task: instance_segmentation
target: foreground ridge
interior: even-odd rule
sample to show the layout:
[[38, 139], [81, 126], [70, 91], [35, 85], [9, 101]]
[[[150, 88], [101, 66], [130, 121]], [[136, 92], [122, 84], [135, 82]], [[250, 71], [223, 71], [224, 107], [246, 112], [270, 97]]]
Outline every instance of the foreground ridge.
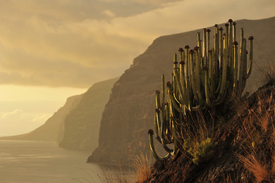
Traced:
[[274, 99], [275, 95], [274, 83], [270, 82], [262, 87], [255, 93], [245, 100], [235, 100], [235, 111], [233, 116], [219, 127], [212, 139], [217, 145], [207, 150], [211, 153], [205, 161], [197, 165], [192, 161], [192, 157], [185, 152], [179, 152], [177, 159], [169, 158], [163, 161], [156, 161], [150, 170], [151, 176], [144, 182], [157, 183], [166, 182], [215, 182], [260, 182], [264, 181], [269, 182], [273, 182], [275, 175], [274, 169], [275, 165], [275, 123], [274, 119], [275, 103]]

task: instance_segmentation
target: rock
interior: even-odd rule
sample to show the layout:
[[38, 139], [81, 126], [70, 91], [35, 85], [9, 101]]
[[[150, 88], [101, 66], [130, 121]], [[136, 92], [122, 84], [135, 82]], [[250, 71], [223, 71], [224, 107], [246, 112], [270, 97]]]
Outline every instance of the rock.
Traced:
[[64, 136], [62, 140], [59, 145], [61, 147], [71, 149], [87, 150], [91, 150], [95, 149], [98, 145], [99, 128], [103, 110], [110, 97], [111, 89], [113, 85], [119, 78], [115, 78], [109, 80], [100, 82], [95, 84], [91, 87], [84, 93], [82, 98], [77, 107], [70, 112], [67, 116], [65, 120], [64, 127]]

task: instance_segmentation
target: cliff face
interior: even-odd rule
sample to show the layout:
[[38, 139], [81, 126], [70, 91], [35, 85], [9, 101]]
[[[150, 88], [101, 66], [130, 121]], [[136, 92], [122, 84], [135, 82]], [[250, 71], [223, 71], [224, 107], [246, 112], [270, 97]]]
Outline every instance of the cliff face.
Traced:
[[82, 95], [76, 95], [78, 96], [73, 96], [68, 98], [64, 106], [59, 109], [58, 111], [53, 114], [53, 116], [48, 119], [43, 125], [29, 133], [15, 136], [1, 138], [1, 139], [12, 140], [26, 140], [45, 141], [49, 141], [60, 142], [63, 137], [64, 123], [65, 118], [79, 103], [82, 97]]
[[59, 145], [64, 148], [75, 149], [87, 150], [87, 149], [91, 150], [95, 149], [98, 145], [98, 141], [100, 122], [102, 117], [102, 113], [107, 102], [108, 102], [111, 91], [114, 84], [119, 78], [114, 78], [116, 79], [112, 79], [94, 84], [88, 91], [84, 93], [82, 98], [80, 102], [76, 108], [70, 112], [67, 116], [65, 120], [64, 131], [64, 136], [62, 140]]
[[[160, 79], [162, 74], [165, 74], [166, 81], [170, 80], [170, 75], [173, 69], [173, 56], [177, 51], [179, 47], [183, 47], [188, 44], [192, 49], [196, 44], [196, 33], [202, 29], [189, 32], [161, 37], [156, 39], [143, 54], [134, 59], [132, 66], [123, 74], [113, 87], [112, 93], [103, 113], [100, 130], [99, 139], [99, 146], [88, 159], [89, 162], [111, 163], [114, 161], [118, 162], [119, 159], [126, 160], [142, 152], [149, 153], [148, 137], [147, 133], [148, 129], [153, 128], [153, 121], [155, 105], [155, 90], [161, 90], [161, 83]], [[240, 28], [244, 28], [245, 39], [252, 35], [254, 36], [254, 60], [253, 71], [247, 82], [245, 90], [251, 93], [257, 90], [263, 84], [261, 76], [268, 68], [268, 62], [275, 62], [275, 53], [273, 49], [275, 46], [275, 37], [274, 33], [275, 27], [275, 17], [262, 20], [245, 20], [237, 21], [237, 37], [239, 40], [239, 32]], [[213, 33], [213, 26], [210, 27]], [[224, 23], [220, 26], [224, 27]]]

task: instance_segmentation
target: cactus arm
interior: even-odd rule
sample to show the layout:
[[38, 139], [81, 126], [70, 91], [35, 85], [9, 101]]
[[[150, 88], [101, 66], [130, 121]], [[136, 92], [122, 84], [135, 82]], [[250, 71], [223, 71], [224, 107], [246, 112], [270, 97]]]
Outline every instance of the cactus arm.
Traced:
[[[214, 41], [214, 61], [213, 65], [214, 71], [215, 80], [219, 79], [219, 69], [218, 65], [219, 49], [219, 35], [218, 26], [219, 25], [215, 24]], [[215, 82], [215, 86], [216, 88], [216, 84]]]
[[209, 52], [208, 52], [210, 49], [210, 34], [211, 30], [209, 29], [207, 29], [206, 32], [207, 36], [206, 34], [206, 40], [207, 38], [206, 43], [206, 54], [207, 60], [209, 56]]
[[176, 85], [177, 87], [176, 76], [178, 74], [177, 71], [178, 71], [177, 66], [178, 62], [177, 61], [177, 54], [174, 54], [174, 63], [173, 61], [174, 65], [174, 70], [172, 78], [173, 76], [173, 91], [177, 93], [178, 95], [178, 91]]
[[174, 65], [174, 68], [177, 68], [177, 63], [178, 65], [177, 58], [177, 54], [175, 52], [174, 57], [174, 63], [173, 61]]
[[232, 38], [233, 40], [231, 41], [235, 42], [236, 40], [236, 22], [233, 22], [232, 25], [233, 25], [232, 29], [233, 33], [232, 34]]
[[234, 72], [233, 68], [234, 70], [233, 55], [233, 51], [232, 42], [233, 44], [232, 36], [233, 38], [232, 31], [232, 21], [230, 18], [228, 21], [229, 26], [228, 35], [228, 53], [229, 61], [229, 65], [231, 69], [230, 74], [231, 77], [233, 77]]
[[189, 59], [188, 55], [189, 57], [188, 53], [189, 51], [189, 47], [187, 44], [185, 47], [186, 51], [185, 58], [184, 71], [185, 77], [186, 87], [188, 90], [189, 86], [189, 81], [188, 83], [189, 79]]
[[197, 32], [197, 40], [198, 52], [199, 64], [201, 65], [199, 65], [201, 69], [204, 67], [202, 59], [202, 48], [200, 36], [200, 32]]
[[[157, 107], [155, 111], [155, 119], [154, 123], [155, 129], [155, 135], [158, 140], [160, 137], [160, 141], [163, 145], [164, 144], [168, 142], [164, 139], [163, 131], [163, 128], [165, 120], [164, 113], [165, 111], [164, 106], [160, 106], [160, 93], [157, 89], [156, 94], [156, 107]], [[162, 117], [162, 121], [161, 119]]]
[[204, 101], [201, 91], [201, 80], [200, 71], [201, 55], [200, 50], [201, 49], [198, 48], [194, 49], [196, 53], [195, 55], [196, 55], [195, 61], [196, 63], [195, 67], [196, 79], [196, 93], [197, 93], [200, 106], [202, 107], [203, 103], [204, 105]]
[[[222, 66], [222, 62], [223, 64], [222, 60], [224, 59], [223, 56], [223, 35], [222, 31], [223, 33], [223, 29], [221, 26], [219, 29], [219, 53], [218, 57], [219, 61], [219, 68], [217, 69], [221, 70]], [[218, 94], [220, 92], [222, 80], [222, 75], [219, 76], [219, 81], [218, 86], [215, 92], [215, 94]], [[223, 73], [222, 70], [221, 73]]]
[[156, 110], [156, 117], [157, 115], [156, 119], [157, 119], [158, 133], [160, 140], [162, 144], [164, 143], [162, 129], [163, 129], [162, 126], [163, 128], [163, 123], [160, 118], [160, 110], [158, 110], [160, 109]]
[[[176, 69], [175, 74], [175, 79], [177, 88], [179, 92], [180, 99], [177, 99], [177, 98], [178, 97], [174, 97], [176, 98], [178, 102], [178, 103], [182, 105], [184, 104], [184, 99], [183, 101], [184, 97], [184, 91], [183, 93], [184, 89], [183, 87], [182, 89], [182, 84], [180, 83], [179, 72], [178, 74], [178, 69]], [[180, 100], [181, 99], [183, 100]]]
[[156, 117], [157, 121], [157, 124], [159, 124], [158, 129], [154, 129], [157, 130], [158, 130], [159, 135], [160, 136], [156, 137], [159, 142], [164, 146], [164, 145], [169, 143], [169, 142], [165, 137], [164, 133], [163, 132], [164, 127], [165, 129], [164, 124], [165, 121], [163, 121], [161, 122], [160, 118], [160, 114], [158, 113], [160, 113], [158, 110], [157, 115], [157, 119]]
[[[229, 27], [228, 34], [228, 38], [227, 36], [228, 40], [228, 44], [229, 50], [231, 48], [233, 40], [232, 39], [233, 35], [232, 32], [233, 34], [232, 29], [232, 21], [233, 23], [232, 19], [229, 19], [228, 22]], [[229, 53], [231, 53], [230, 50]]]
[[224, 48], [223, 50], [223, 54], [222, 69], [222, 79], [220, 93], [217, 99], [215, 100], [220, 100], [220, 97], [222, 97], [226, 89], [225, 89], [227, 78], [227, 71], [228, 59], [227, 54], [228, 56], [227, 49], [227, 41], [226, 36], [223, 41]]
[[158, 161], [162, 161], [169, 158], [170, 157], [170, 153], [169, 152], [166, 156], [162, 157], [158, 156], [155, 149], [153, 139], [153, 131], [151, 128], [148, 132], [149, 138], [149, 142], [151, 151], [154, 158]]
[[179, 73], [180, 77], [180, 81], [182, 89], [183, 98], [182, 99], [183, 103], [186, 103], [186, 94], [185, 96], [186, 90], [186, 85], [185, 72], [184, 74], [185, 68], [184, 53], [182, 48], [180, 48], [180, 53], [182, 56], [181, 55], [180, 68]]
[[252, 71], [252, 67], [253, 55], [253, 38], [254, 40], [253, 36], [250, 36], [249, 38], [250, 44], [249, 59], [249, 68], [245, 77], [246, 80], [250, 75]]
[[176, 102], [177, 103], [180, 105], [184, 105], [185, 104], [181, 102], [180, 99], [179, 100], [174, 92], [172, 96], [173, 98]]
[[[154, 129], [154, 134], [156, 138], [159, 137], [158, 130], [158, 125], [157, 118], [157, 114], [155, 113], [157, 113], [155, 110], [154, 121], [154, 127], [155, 131]], [[157, 109], [156, 108], [156, 110], [157, 110]]]
[[218, 94], [220, 90], [221, 86], [222, 76], [220, 76], [218, 82], [219, 80], [217, 88], [215, 92], [215, 94]]
[[225, 87], [225, 91], [224, 92], [219, 99], [215, 101], [215, 105], [219, 105], [223, 102], [224, 102], [225, 99], [227, 94], [227, 89], [230, 85], [230, 83], [231, 82], [227, 81]]
[[189, 111], [191, 110], [190, 105], [191, 104], [190, 97], [190, 88], [191, 90], [190, 83], [191, 85], [190, 80], [190, 73], [189, 68], [190, 70], [189, 62], [189, 58], [188, 56], [190, 55], [186, 54], [190, 51], [188, 51], [189, 49], [189, 45], [186, 45], [185, 47], [186, 51], [185, 58], [185, 68], [184, 73], [185, 71], [186, 88], [186, 99], [187, 103], [186, 104]]
[[[202, 57], [205, 57], [206, 55], [206, 29], [203, 29], [203, 39], [202, 52]], [[204, 65], [205, 67], [205, 62]]]
[[174, 156], [175, 156], [177, 152], [177, 148], [178, 144], [177, 145], [178, 141], [177, 143], [176, 129], [175, 121], [172, 117], [172, 131], [174, 143], [174, 149], [172, 153], [170, 153]]
[[210, 96], [209, 95], [208, 80], [208, 68], [206, 67], [204, 68], [205, 80], [205, 90], [206, 104], [211, 107]]
[[209, 50], [208, 53], [209, 57], [208, 55], [209, 61], [209, 65], [208, 76], [210, 89], [209, 87], [210, 94], [209, 95], [210, 99], [214, 96], [212, 95], [214, 91], [215, 84], [214, 84], [213, 69], [214, 69], [213, 66], [213, 50]]
[[245, 57], [246, 57], [246, 40], [244, 39], [243, 38], [242, 43], [240, 50], [240, 64], [239, 79], [238, 88], [238, 92], [237, 96], [240, 97], [241, 97], [242, 93], [244, 89], [245, 84], [244, 73], [246, 71], [246, 67], [245, 67], [247, 64]]
[[160, 91], [156, 90], [155, 95], [156, 93], [156, 102], [155, 117], [154, 123], [155, 125], [155, 134], [156, 138], [159, 137], [160, 130], [159, 129], [161, 125], [160, 122], [159, 117], [160, 101]]
[[[241, 29], [240, 32], [240, 46], [244, 45], [243, 44], [244, 35], [244, 31], [242, 27]], [[241, 52], [244, 50], [240, 49], [240, 54], [241, 56]], [[244, 51], [246, 51], [245, 49]]]
[[190, 78], [191, 82], [192, 90], [194, 94], [195, 99], [198, 99], [196, 93], [196, 86], [195, 79], [194, 66], [195, 62], [194, 61], [194, 50], [191, 49], [189, 52], [190, 54]]
[[160, 91], [156, 90], [155, 95], [156, 93], [156, 108], [159, 109], [160, 107]]
[[219, 29], [219, 68], [220, 70], [222, 66], [223, 54], [223, 47], [224, 49], [223, 44], [223, 29], [221, 26]]
[[172, 109], [176, 109], [178, 112], [182, 112], [181, 108], [177, 105], [181, 104], [179, 102], [178, 104], [173, 95], [173, 93], [171, 89], [170, 83], [168, 84], [167, 85], [168, 89], [168, 93], [169, 99], [168, 101], [170, 109], [170, 115], [174, 116], [174, 110]]
[[162, 115], [162, 119], [163, 123], [165, 120], [165, 78], [163, 74], [161, 77], [162, 88], [161, 97], [161, 109], [160, 107]]
[[165, 77], [163, 74], [161, 77], [162, 87], [162, 93], [161, 91], [162, 94], [161, 100], [162, 98], [161, 102], [161, 105], [164, 106], [165, 102]]
[[233, 71], [233, 91], [236, 95], [237, 93], [238, 88], [237, 85], [238, 87], [237, 81], [238, 65], [238, 46], [237, 48], [238, 43], [235, 41], [233, 44], [233, 69], [234, 73]]

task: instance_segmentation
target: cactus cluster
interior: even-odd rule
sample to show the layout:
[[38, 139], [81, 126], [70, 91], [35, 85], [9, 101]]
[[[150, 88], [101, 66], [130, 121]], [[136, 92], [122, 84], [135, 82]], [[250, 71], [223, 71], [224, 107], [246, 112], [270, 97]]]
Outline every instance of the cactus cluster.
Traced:
[[[249, 36], [249, 59], [248, 52], [246, 48], [247, 42], [244, 36], [244, 29], [240, 30], [240, 45], [236, 40], [236, 23], [230, 19], [225, 25], [224, 29], [216, 24], [214, 27], [213, 43], [214, 47], [210, 48], [211, 44], [210, 39], [210, 29], [203, 29], [202, 39], [199, 31], [197, 34], [197, 45], [192, 49], [187, 45], [184, 49], [180, 48], [179, 53], [174, 55], [174, 69], [171, 75], [171, 80], [165, 88], [165, 82], [164, 75], [162, 75], [162, 91], [156, 91], [156, 106], [154, 122], [155, 129], [148, 131], [150, 142], [150, 146], [154, 157], [158, 160], [163, 160], [177, 153], [178, 149], [178, 143], [180, 128], [185, 128], [188, 114], [198, 110], [206, 111], [210, 111], [215, 114], [220, 113], [225, 110], [228, 104], [234, 98], [231, 96], [241, 97], [245, 87], [246, 81], [250, 75], [252, 70], [253, 50], [253, 37]], [[153, 134], [162, 145], [167, 152], [167, 155], [163, 157], [158, 156], [155, 150], [153, 140]], [[166, 144], [174, 144], [174, 149], [168, 148]], [[167, 98], [165, 95], [167, 92]]]

